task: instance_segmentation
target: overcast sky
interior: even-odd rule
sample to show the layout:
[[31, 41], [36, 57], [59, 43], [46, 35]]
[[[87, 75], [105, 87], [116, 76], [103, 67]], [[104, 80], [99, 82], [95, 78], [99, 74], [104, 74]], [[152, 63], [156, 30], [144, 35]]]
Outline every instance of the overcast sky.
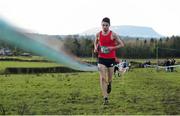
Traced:
[[167, 36], [176, 35], [180, 35], [180, 13], [179, 0], [0, 0], [0, 17], [7, 20], [17, 26], [23, 28], [28, 29], [35, 32], [46, 34], [73, 34], [80, 33], [86, 30], [96, 27], [100, 27], [101, 21], [103, 17], [109, 17], [111, 20], [111, 25], [115, 26], [122, 25], [126, 25], [145, 26], [152, 27], [156, 31], [161, 34]]

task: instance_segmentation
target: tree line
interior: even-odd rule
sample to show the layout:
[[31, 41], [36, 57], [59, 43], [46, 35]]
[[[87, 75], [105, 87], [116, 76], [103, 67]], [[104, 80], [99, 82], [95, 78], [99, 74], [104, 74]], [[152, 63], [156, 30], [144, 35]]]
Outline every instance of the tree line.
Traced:
[[[118, 57], [127, 58], [157, 58], [155, 57], [164, 58], [171, 58], [180, 57], [180, 36], [173, 36], [171, 37], [166, 37], [158, 39], [154, 38], [147, 39], [141, 38], [119, 37], [124, 41], [126, 47], [118, 49], [116, 53]], [[92, 57], [93, 55], [93, 47], [94, 39], [85, 36], [83, 37], [73, 36], [69, 36], [64, 39], [64, 43], [65, 49], [66, 49], [77, 56], [82, 57]]]
[[[118, 57], [125, 58], [156, 58], [157, 56], [160, 58], [175, 58], [180, 57], [180, 36], [172, 36], [170, 37], [166, 37], [158, 39], [154, 38], [147, 39], [141, 38], [119, 37], [124, 41], [126, 47], [118, 49], [116, 53]], [[61, 37], [61, 41], [63, 42], [63, 49], [69, 53], [71, 53], [79, 57], [90, 57], [94, 56], [93, 50], [94, 36], [85, 36], [73, 35], [70, 35], [66, 36], [62, 39]], [[2, 48], [6, 48], [11, 49], [14, 53], [15, 55], [24, 52], [26, 52], [17, 46], [10, 45], [0, 40], [0, 49]]]

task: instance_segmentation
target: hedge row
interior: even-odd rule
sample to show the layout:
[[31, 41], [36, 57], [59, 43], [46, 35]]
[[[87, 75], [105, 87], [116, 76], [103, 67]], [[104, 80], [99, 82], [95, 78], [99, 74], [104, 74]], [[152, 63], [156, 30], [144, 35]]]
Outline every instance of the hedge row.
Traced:
[[64, 73], [79, 72], [84, 72], [82, 71], [76, 70], [66, 67], [40, 67], [36, 68], [38, 67], [33, 68], [21, 67], [7, 67], [5, 70], [5, 74], [27, 74], [42, 73]]

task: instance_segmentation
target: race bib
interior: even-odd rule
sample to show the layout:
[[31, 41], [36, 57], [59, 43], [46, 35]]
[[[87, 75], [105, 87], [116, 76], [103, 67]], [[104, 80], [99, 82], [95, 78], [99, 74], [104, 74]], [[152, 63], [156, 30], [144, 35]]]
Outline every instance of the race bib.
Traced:
[[108, 48], [104, 46], [101, 46], [101, 52], [107, 54], [110, 52]]

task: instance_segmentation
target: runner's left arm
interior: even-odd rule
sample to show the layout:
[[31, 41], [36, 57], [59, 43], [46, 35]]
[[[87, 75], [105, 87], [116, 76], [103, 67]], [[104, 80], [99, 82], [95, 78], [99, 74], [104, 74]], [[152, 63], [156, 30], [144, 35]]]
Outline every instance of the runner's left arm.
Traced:
[[113, 38], [114, 40], [115, 38], [116, 43], [116, 47], [115, 45], [114, 49], [117, 49], [125, 46], [124, 43], [116, 33], [114, 33], [112, 34]]

